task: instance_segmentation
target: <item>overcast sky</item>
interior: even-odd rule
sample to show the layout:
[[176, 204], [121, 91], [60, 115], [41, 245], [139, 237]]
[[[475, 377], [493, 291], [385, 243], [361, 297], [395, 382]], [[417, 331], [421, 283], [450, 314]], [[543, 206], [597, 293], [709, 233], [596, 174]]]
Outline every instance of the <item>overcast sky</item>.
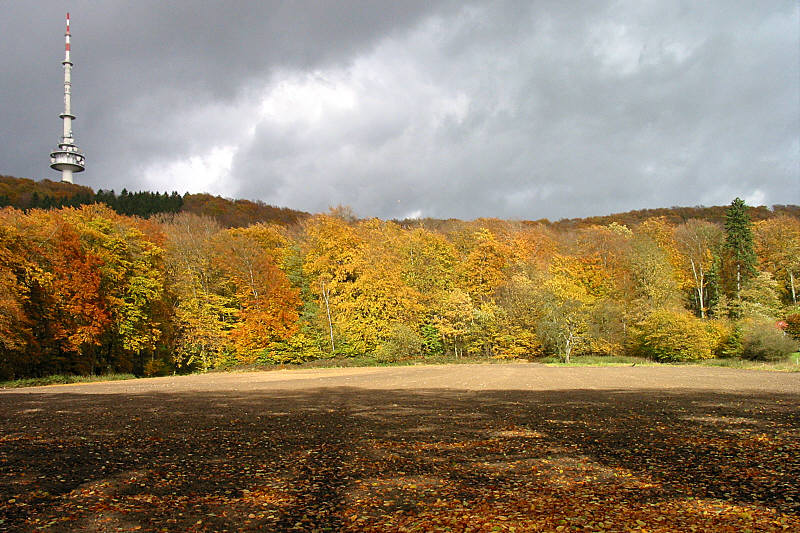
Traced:
[[550, 219], [605, 214], [639, 208], [727, 204], [738, 195], [752, 204], [800, 204], [800, 12], [797, 1], [474, 1], [373, 1], [334, 0], [265, 2], [93, 1], [17, 1], [0, 2], [0, 174], [56, 180], [60, 175], [49, 168], [49, 153], [59, 141], [63, 100], [63, 39], [65, 10], [71, 11], [75, 143], [87, 154], [87, 170], [74, 180], [97, 189], [208, 192], [315, 212], [340, 204], [351, 206], [359, 216]]

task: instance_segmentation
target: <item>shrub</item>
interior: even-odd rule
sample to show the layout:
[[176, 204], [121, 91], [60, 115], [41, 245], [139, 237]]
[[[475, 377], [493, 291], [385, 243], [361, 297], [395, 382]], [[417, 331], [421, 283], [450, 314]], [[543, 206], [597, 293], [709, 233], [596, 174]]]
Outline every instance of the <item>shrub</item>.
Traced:
[[668, 362], [687, 361], [711, 358], [714, 345], [714, 338], [709, 332], [704, 321], [685, 311], [669, 309], [657, 309], [648, 314], [637, 326], [638, 331], [639, 353], [644, 356], [662, 362]]
[[287, 340], [279, 342], [272, 343], [269, 349], [263, 350], [256, 362], [263, 365], [278, 364], [298, 364], [307, 361], [317, 359], [324, 356], [314, 338], [302, 332], [298, 332]]
[[426, 323], [421, 326], [420, 331], [423, 343], [423, 348], [427, 356], [428, 355], [440, 355], [444, 353], [444, 348], [440, 334], [436, 326], [429, 323]]
[[758, 276], [747, 281], [742, 288], [741, 295], [742, 312], [745, 317], [752, 317], [756, 319], [763, 318], [774, 318], [780, 315], [781, 304], [777, 294], [777, 284], [770, 273], [766, 272], [760, 272]]
[[143, 375], [147, 377], [163, 376], [167, 375], [169, 370], [167, 364], [162, 360], [153, 358], [149, 360], [144, 364], [143, 371]]
[[735, 336], [735, 328], [730, 321], [717, 319], [706, 320], [706, 327], [711, 344], [712, 353], [716, 357], [726, 356], [726, 351], [730, 348], [728, 344], [735, 340], [731, 338]]
[[535, 358], [542, 354], [542, 348], [540, 343], [534, 332], [514, 325], [507, 325], [505, 331], [499, 335], [494, 340], [494, 358], [499, 359]]
[[403, 324], [395, 326], [390, 332], [388, 338], [375, 352], [376, 359], [381, 362], [395, 362], [414, 357], [420, 354], [423, 349], [424, 342], [421, 336], [413, 329]]
[[727, 338], [724, 339], [715, 353], [718, 357], [727, 358], [741, 357], [743, 349], [743, 332], [741, 324], [738, 322], [734, 322], [730, 329], [730, 333]]
[[750, 320], [744, 325], [743, 340], [743, 358], [765, 361], [774, 361], [783, 359], [791, 353], [798, 350], [798, 342], [782, 332], [773, 321], [757, 320]]

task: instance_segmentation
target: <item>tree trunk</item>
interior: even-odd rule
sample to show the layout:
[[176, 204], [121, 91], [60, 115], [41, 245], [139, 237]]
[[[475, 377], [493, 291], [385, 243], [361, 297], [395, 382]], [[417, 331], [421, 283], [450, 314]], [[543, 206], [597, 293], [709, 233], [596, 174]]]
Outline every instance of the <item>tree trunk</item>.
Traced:
[[697, 268], [692, 258], [689, 258], [691, 263], [692, 271], [695, 281], [696, 288], [695, 288], [698, 299], [698, 304], [701, 314], [701, 318], [705, 318], [704, 286], [704, 272], [702, 268], [702, 264]]
[[322, 290], [325, 303], [326, 307], [327, 316], [329, 324], [329, 328], [331, 345], [332, 350], [331, 352], [332, 356], [335, 352], [335, 346], [334, 339], [330, 309], [329, 307], [328, 292], [325, 287], [324, 281], [321, 281]]
[[704, 279], [704, 274], [701, 269], [700, 282], [698, 288], [699, 302], [701, 314], [701, 318], [704, 319], [706, 318], [705, 305], [706, 307], [705, 297], [704, 284], [705, 280]]
[[572, 346], [573, 335], [570, 333], [568, 338], [566, 341], [564, 356], [564, 362], [569, 365]]
[[741, 300], [741, 264], [737, 262], [737, 299]]
[[793, 305], [797, 305], [797, 301], [795, 283], [793, 272], [789, 269], [790, 283]]

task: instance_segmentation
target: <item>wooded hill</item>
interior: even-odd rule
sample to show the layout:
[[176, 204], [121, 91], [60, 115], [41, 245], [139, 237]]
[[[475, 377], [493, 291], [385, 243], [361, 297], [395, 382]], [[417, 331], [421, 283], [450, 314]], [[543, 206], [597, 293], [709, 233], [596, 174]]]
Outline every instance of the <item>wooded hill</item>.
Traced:
[[119, 214], [146, 217], [156, 214], [185, 212], [212, 217], [224, 227], [243, 227], [258, 223], [294, 224], [309, 216], [306, 212], [272, 206], [259, 201], [233, 200], [207, 194], [190, 194], [147, 192], [149, 191], [130, 192], [124, 189], [119, 193], [101, 189], [96, 192], [89, 187], [49, 180], [35, 181], [30, 179], [0, 176], [0, 207], [9, 206], [24, 210], [69, 207], [98, 203], [106, 204]]
[[[762, 359], [782, 358], [798, 347], [791, 337], [800, 335], [797, 279], [800, 275], [800, 218], [783, 212], [749, 208], [739, 198], [726, 208], [694, 208], [671, 216], [724, 212], [723, 224], [697, 218], [651, 217], [629, 226], [612, 219], [609, 224], [524, 222], [495, 219], [397, 222], [355, 218], [346, 207], [315, 215], [202, 195], [157, 195], [160, 202], [183, 200], [180, 209], [146, 218], [122, 215], [105, 205], [124, 199], [156, 200], [156, 195], [113, 195], [91, 205], [45, 209], [0, 207], [0, 377], [11, 378], [60, 373], [88, 374], [117, 371], [149, 375], [246, 364], [292, 363], [327, 357], [370, 356], [384, 362], [443, 355], [497, 358], [631, 354], [671, 362], [733, 355]], [[31, 191], [69, 191], [64, 185], [51, 182]], [[273, 222], [229, 228], [256, 217], [272, 217]]]
[[[212, 217], [223, 227], [246, 227], [255, 223], [295, 224], [311, 216], [307, 212], [268, 205], [259, 201], [225, 198], [208, 194], [155, 193], [146, 191], [130, 192], [124, 189], [120, 193], [101, 189], [95, 192], [90, 187], [48, 180], [36, 181], [29, 179], [0, 175], [0, 207], [9, 206], [19, 209], [73, 207], [94, 203], [104, 203], [120, 214], [148, 217], [154, 214], [185, 212]], [[631, 227], [650, 219], [659, 217], [671, 224], [680, 224], [692, 219], [703, 220], [717, 224], [724, 224], [727, 206], [695, 206], [636, 210], [603, 216], [563, 219], [551, 222], [547, 219], [515, 221], [522, 226], [532, 227], [544, 225], [561, 231], [615, 223]], [[770, 208], [763, 206], [750, 207], [749, 211], [752, 221], [766, 220], [781, 215], [800, 217], [800, 205], [775, 205]], [[393, 221], [405, 228], [420, 227], [434, 231], [445, 231], [460, 224], [458, 219], [419, 218]], [[477, 219], [484, 225], [507, 222], [497, 219]]]

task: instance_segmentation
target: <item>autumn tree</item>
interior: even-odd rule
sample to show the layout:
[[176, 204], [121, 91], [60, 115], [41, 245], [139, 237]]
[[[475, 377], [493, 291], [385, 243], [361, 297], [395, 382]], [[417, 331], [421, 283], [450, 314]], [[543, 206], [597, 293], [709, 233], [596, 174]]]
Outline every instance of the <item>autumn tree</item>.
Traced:
[[444, 293], [452, 289], [455, 283], [456, 251], [454, 246], [441, 235], [421, 228], [416, 228], [405, 233], [398, 243], [400, 252], [404, 258], [403, 273], [403, 278], [406, 284], [417, 291], [426, 303], [430, 304]]
[[24, 255], [21, 251], [25, 244], [23, 238], [9, 222], [9, 218], [17, 216], [19, 212], [11, 209], [2, 209], [0, 213], [0, 379], [11, 379], [20, 374], [25, 363], [24, 351], [32, 336], [32, 323], [25, 310], [29, 295], [29, 290], [24, 281], [32, 276], [35, 265], [25, 260]]
[[761, 317], [759, 318], [775, 321], [781, 314], [781, 304], [778, 295], [778, 284], [770, 272], [759, 272], [756, 276], [746, 281], [743, 285], [741, 292], [741, 297], [739, 303], [739, 310], [742, 316], [746, 318]]
[[541, 225], [533, 227], [526, 227], [521, 229], [513, 235], [512, 242], [510, 243], [512, 258], [517, 273], [523, 273], [530, 277], [534, 273], [546, 271], [553, 256], [558, 252], [559, 246], [556, 237], [551, 230]]
[[95, 369], [92, 358], [86, 356], [90, 346], [98, 346], [110, 323], [106, 305], [100, 293], [99, 259], [82, 245], [74, 226], [64, 219], [62, 211], [33, 210], [27, 213], [7, 211], [5, 220], [19, 238], [11, 240], [13, 252], [5, 245], [6, 252], [14, 253], [8, 264], [13, 267], [6, 274], [6, 280], [10, 285], [12, 301], [22, 305], [11, 308], [22, 313], [12, 315], [21, 330], [10, 338], [20, 340], [20, 333], [31, 332], [25, 347], [27, 373], [64, 372], [90, 373]]
[[708, 309], [709, 274], [713, 269], [715, 258], [722, 240], [722, 231], [714, 223], [693, 219], [675, 229], [675, 239], [682, 263], [683, 269], [691, 274], [682, 278], [689, 280], [694, 297], [693, 300], [701, 318], [706, 318]]
[[792, 305], [797, 305], [797, 280], [800, 275], [800, 219], [785, 215], [781, 215], [774, 218], [761, 221], [755, 225], [755, 238], [757, 255], [761, 267], [772, 274], [776, 280], [781, 280], [784, 289]]
[[365, 245], [359, 258], [356, 278], [349, 288], [349, 297], [340, 301], [340, 309], [350, 322], [349, 329], [359, 340], [365, 342], [369, 351], [383, 342], [393, 325], [404, 324], [416, 331], [421, 323], [422, 309], [420, 292], [408, 285], [405, 280], [403, 249], [402, 244], [405, 239], [405, 235], [399, 226], [391, 222], [382, 222], [376, 219], [360, 221], [356, 227]]
[[[341, 318], [331, 301], [335, 304], [341, 293], [347, 293], [346, 286], [356, 280], [357, 260], [360, 255], [363, 244], [351, 225], [339, 217], [327, 215], [319, 215], [306, 220], [303, 226], [303, 238], [301, 244], [301, 252], [302, 262], [300, 266], [303, 282], [308, 288], [309, 295], [314, 301], [314, 308], [308, 309], [305, 318], [317, 333], [324, 331], [324, 336], [331, 339], [331, 353], [336, 349], [337, 339], [341, 334], [337, 325], [341, 322]], [[342, 349], [342, 343], [338, 342], [338, 349]]]
[[25, 372], [29, 375], [52, 372], [96, 373], [110, 370], [123, 371], [141, 370], [141, 353], [153, 350], [161, 332], [158, 310], [162, 295], [162, 278], [159, 261], [161, 249], [132, 221], [100, 206], [85, 206], [78, 209], [21, 212], [10, 210], [4, 212], [2, 220], [7, 243], [13, 246], [13, 259], [4, 277], [15, 302], [22, 305], [23, 315], [14, 315], [21, 335], [27, 335], [24, 347]]
[[167, 237], [165, 262], [172, 329], [173, 362], [180, 368], [193, 367], [208, 369], [224, 360], [231, 349], [228, 332], [232, 329], [237, 311], [235, 300], [221, 265], [214, 260], [214, 241], [221, 229], [213, 219], [185, 213], [177, 216], [163, 226]]
[[644, 356], [655, 360], [665, 362], [686, 361], [711, 358], [713, 356], [714, 338], [712, 333], [703, 321], [691, 314], [678, 308], [662, 308], [652, 310], [638, 323], [637, 327], [639, 334], [639, 353]]
[[79, 356], [88, 352], [87, 348], [101, 345], [103, 335], [111, 325], [111, 317], [101, 292], [101, 271], [102, 261], [94, 254], [84, 249], [75, 230], [56, 215], [53, 224], [55, 231], [52, 242], [54, 246], [49, 255], [47, 267], [53, 275], [48, 290], [53, 299], [50, 309], [52, 314], [44, 318], [54, 323], [55, 340], [59, 341], [59, 351], [63, 354], [71, 354], [75, 361], [68, 370], [78, 373], [94, 372], [94, 361], [84, 360]]
[[260, 354], [278, 342], [287, 341], [297, 330], [298, 310], [300, 306], [297, 290], [291, 287], [288, 277], [275, 263], [277, 253], [275, 244], [280, 242], [276, 235], [264, 227], [252, 226], [248, 228], [228, 230], [217, 235], [214, 240], [214, 260], [233, 286], [232, 291], [237, 303], [236, 322], [230, 332], [238, 363], [254, 363]]
[[541, 281], [537, 299], [539, 307], [539, 318], [537, 324], [537, 335], [548, 350], [556, 354], [568, 363], [573, 353], [589, 347], [591, 343], [590, 333], [591, 329], [592, 311], [599, 298], [606, 289], [606, 279], [605, 274], [599, 262], [566, 256], [556, 256], [551, 267], [549, 276]]
[[631, 247], [629, 252], [631, 273], [634, 283], [635, 298], [634, 303], [641, 309], [649, 309], [659, 307], [670, 307], [680, 304], [680, 293], [673, 266], [666, 251], [648, 234], [637, 234], [631, 242]]
[[505, 271], [510, 255], [508, 248], [488, 229], [482, 228], [473, 234], [471, 246], [465, 258], [460, 264], [460, 270], [461, 286], [473, 299], [476, 304], [491, 300], [496, 290], [502, 286], [506, 279]]
[[504, 311], [503, 315], [504, 321], [501, 335], [498, 341], [498, 355], [505, 357], [532, 357], [540, 354], [542, 350], [541, 342], [536, 332], [540, 316], [539, 297], [539, 282], [524, 275], [519, 274], [512, 277], [499, 293], [498, 304]]
[[360, 221], [352, 225], [337, 217], [319, 216], [308, 221], [306, 228], [304, 271], [314, 280], [310, 285], [318, 297], [321, 309], [329, 309], [334, 329], [343, 334], [347, 344], [360, 353], [370, 352], [379, 346], [395, 324], [405, 324], [415, 328], [419, 327], [422, 309], [419, 292], [406, 284], [403, 268], [407, 263], [402, 254], [402, 230], [395, 224], [374, 219]]
[[130, 372], [143, 363], [143, 358], [155, 350], [163, 331], [162, 325], [165, 320], [163, 304], [164, 292], [163, 248], [156, 243], [161, 237], [153, 224], [119, 215], [105, 206], [92, 205], [64, 211], [64, 218], [74, 224], [83, 246], [100, 260], [100, 290], [113, 324], [112, 333], [104, 342], [103, 364]]
[[474, 309], [472, 301], [468, 294], [456, 287], [442, 299], [434, 312], [433, 323], [443, 338], [446, 350], [450, 351], [457, 357], [463, 357], [467, 339], [472, 323]]
[[541, 317], [537, 324], [537, 336], [542, 339], [545, 347], [562, 358], [565, 363], [569, 363], [571, 355], [585, 342], [589, 326], [588, 307], [584, 300], [585, 294], [576, 286], [560, 287], [547, 284], [543, 289], [540, 295]]
[[602, 266], [614, 278], [621, 277], [627, 267], [625, 253], [629, 247], [633, 232], [626, 226], [615, 223], [605, 226], [592, 226], [579, 230], [574, 237], [574, 245], [576, 253], [583, 255], [593, 255], [598, 258]]

